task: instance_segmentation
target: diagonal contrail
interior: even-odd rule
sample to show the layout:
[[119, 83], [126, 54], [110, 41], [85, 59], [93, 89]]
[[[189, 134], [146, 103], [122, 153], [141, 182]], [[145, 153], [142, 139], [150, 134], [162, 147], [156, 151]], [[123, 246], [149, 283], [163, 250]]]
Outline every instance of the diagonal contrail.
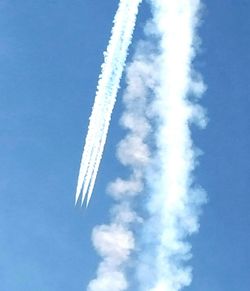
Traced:
[[[106, 117], [104, 121], [104, 126], [98, 148], [95, 163], [93, 170], [93, 174], [91, 178], [90, 184], [87, 197], [87, 205], [88, 205], [94, 186], [98, 170], [106, 140], [112, 112], [115, 104], [117, 91], [119, 87], [120, 80], [124, 66], [127, 55], [127, 48], [131, 41], [132, 37], [132, 33], [134, 29], [135, 25], [136, 17], [138, 9], [138, 3], [141, 1], [135, 1], [127, 7], [127, 13], [133, 15], [133, 17], [128, 17], [123, 31], [124, 33], [122, 40], [120, 44], [119, 53], [114, 60], [114, 64], [117, 64], [113, 68], [114, 72], [111, 90], [111, 94], [109, 97], [109, 103], [107, 107], [107, 113]], [[84, 197], [84, 191], [83, 194]]]
[[82, 195], [82, 204], [87, 193], [87, 206], [91, 197], [95, 181], [105, 144], [107, 135], [112, 112], [116, 99], [117, 92], [119, 88], [119, 84], [126, 59], [128, 47], [131, 41], [139, 5], [142, 0], [136, 0], [132, 1], [128, 0], [121, 0], [116, 14], [114, 20], [111, 36], [107, 50], [104, 55], [105, 57], [98, 83], [94, 106], [91, 115], [86, 139], [81, 162], [78, 180], [75, 198], [76, 204], [79, 198], [84, 184], [84, 187]]

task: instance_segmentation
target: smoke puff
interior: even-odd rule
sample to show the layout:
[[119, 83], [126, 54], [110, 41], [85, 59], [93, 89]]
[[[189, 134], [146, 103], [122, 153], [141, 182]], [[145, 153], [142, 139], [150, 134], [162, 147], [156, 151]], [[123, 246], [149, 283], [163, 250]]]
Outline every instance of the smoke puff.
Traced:
[[105, 266], [105, 263], [102, 263], [97, 273], [98, 279], [95, 279], [90, 282], [88, 286], [88, 291], [121, 291], [126, 290], [128, 286], [127, 281], [123, 273], [123, 272], [110, 269], [110, 266]]
[[103, 257], [107, 257], [115, 263], [120, 264], [126, 259], [130, 252], [134, 247], [134, 241], [132, 232], [127, 230], [121, 225], [111, 224], [113, 225], [103, 225], [95, 227], [92, 234], [93, 245], [97, 250], [99, 254]]
[[115, 181], [110, 183], [107, 190], [115, 199], [119, 199], [124, 198], [128, 196], [132, 196], [136, 195], [143, 190], [143, 185], [140, 179], [131, 178], [133, 179], [131, 180], [124, 180], [120, 178], [117, 178]]
[[142, 139], [140, 137], [133, 135], [129, 135], [119, 143], [117, 152], [117, 156], [121, 163], [126, 166], [130, 165], [135, 166], [145, 166], [149, 163], [150, 157], [150, 151], [147, 144], [143, 143]]

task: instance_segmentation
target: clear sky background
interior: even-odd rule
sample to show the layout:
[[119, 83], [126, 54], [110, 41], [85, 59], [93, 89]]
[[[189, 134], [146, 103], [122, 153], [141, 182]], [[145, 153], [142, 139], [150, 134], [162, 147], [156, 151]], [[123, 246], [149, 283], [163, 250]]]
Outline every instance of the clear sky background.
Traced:
[[[75, 291], [86, 290], [87, 283], [94, 277], [98, 259], [90, 240], [92, 226], [108, 221], [108, 210], [113, 201], [105, 193], [106, 186], [120, 171], [124, 171], [115, 159], [115, 146], [124, 133], [117, 125], [122, 109], [120, 92], [93, 197], [87, 210], [74, 206], [74, 195], [83, 145], [95, 92], [98, 77], [118, 1], [82, 0], [31, 0], [19, 1], [0, 0], [0, 291]], [[209, 202], [203, 209], [200, 232], [192, 238], [194, 275], [193, 284], [186, 290], [199, 291], [249, 291], [250, 285], [250, 192], [249, 188], [250, 168], [250, 122], [249, 118], [250, 96], [249, 68], [250, 64], [250, 2], [246, 0], [228, 0], [224, 1], [206, 0], [203, 15], [203, 22], [199, 32], [202, 42], [202, 50], [196, 61], [196, 67], [203, 75], [208, 88], [201, 102], [208, 112], [209, 122], [207, 130], [193, 129], [194, 142], [204, 151], [195, 177], [208, 193]], [[145, 3], [141, 6], [131, 54], [138, 38], [142, 37], [142, 28], [149, 14], [148, 7]]]

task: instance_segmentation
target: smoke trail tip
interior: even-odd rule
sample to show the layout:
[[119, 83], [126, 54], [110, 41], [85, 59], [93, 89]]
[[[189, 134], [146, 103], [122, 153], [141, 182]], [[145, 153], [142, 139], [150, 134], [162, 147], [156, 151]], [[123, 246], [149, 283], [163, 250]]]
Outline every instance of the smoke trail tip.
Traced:
[[81, 188], [81, 191], [77, 192], [75, 196], [75, 207], [80, 200], [81, 200], [80, 205], [80, 207], [82, 207], [85, 199], [85, 195], [83, 195], [82, 190]]
[[77, 203], [80, 197], [80, 196], [82, 189], [82, 184], [80, 188], [78, 184], [77, 189], [75, 195], [75, 207]]
[[77, 204], [79, 199], [79, 195], [78, 198], [76, 195], [75, 198], [75, 207]]
[[91, 193], [89, 192], [88, 192], [86, 204], [86, 209], [88, 207], [91, 197]]

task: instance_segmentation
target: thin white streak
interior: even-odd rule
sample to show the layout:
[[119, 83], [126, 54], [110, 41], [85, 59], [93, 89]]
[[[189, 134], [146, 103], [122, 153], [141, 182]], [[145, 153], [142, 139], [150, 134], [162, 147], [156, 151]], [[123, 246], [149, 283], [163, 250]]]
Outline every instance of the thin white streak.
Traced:
[[117, 13], [114, 20], [114, 24], [111, 37], [105, 56], [105, 60], [102, 66], [102, 72], [99, 79], [95, 101], [91, 117], [82, 158], [76, 192], [76, 203], [79, 198], [83, 183], [84, 183], [84, 189], [82, 195], [82, 204], [87, 193], [87, 206], [91, 197], [103, 152], [106, 140], [112, 112], [116, 101], [116, 97], [126, 58], [129, 45], [131, 41], [139, 5], [142, 0], [136, 0], [132, 2], [129, 0], [121, 0], [119, 6]]

